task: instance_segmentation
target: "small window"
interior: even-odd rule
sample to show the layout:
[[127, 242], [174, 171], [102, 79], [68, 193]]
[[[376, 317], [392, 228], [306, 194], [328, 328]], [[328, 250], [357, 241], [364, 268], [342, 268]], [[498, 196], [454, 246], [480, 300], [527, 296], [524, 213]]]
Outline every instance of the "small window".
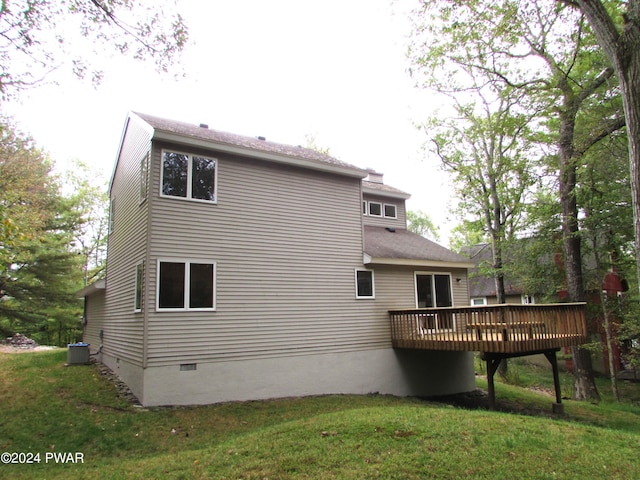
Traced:
[[167, 151], [163, 151], [163, 157], [161, 191], [161, 195], [216, 203], [217, 163], [215, 159]]
[[150, 162], [150, 152], [146, 152], [148, 153], [141, 159], [140, 166], [140, 179], [139, 177], [140, 185], [140, 192], [139, 190], [140, 198], [140, 203], [142, 203], [146, 200], [148, 193], [149, 170]]
[[474, 306], [478, 306], [487, 305], [487, 301], [486, 297], [475, 297], [471, 299], [471, 305]]
[[158, 297], [157, 306], [159, 310], [169, 309], [178, 310], [215, 310], [215, 278], [216, 264], [201, 262], [159, 261], [158, 274]]
[[109, 207], [108, 234], [112, 233], [114, 229], [115, 211], [115, 198], [111, 198], [113, 199], [110, 199]]
[[384, 216], [388, 218], [397, 218], [397, 212], [396, 205], [390, 204], [385, 204], [384, 207]]
[[381, 203], [373, 202], [369, 202], [369, 215], [372, 216], [378, 216], [378, 217], [382, 216], [382, 205]]
[[535, 299], [533, 296], [529, 295], [524, 295], [524, 293], [521, 297], [521, 303], [524, 304], [535, 304]]
[[356, 298], [361, 299], [373, 299], [375, 296], [374, 275], [372, 270], [356, 270]]
[[362, 203], [362, 214], [365, 215], [367, 214], [367, 203], [368, 202], [364, 201]]
[[134, 312], [141, 312], [142, 310], [143, 287], [144, 277], [144, 263], [139, 263], [136, 267], [135, 292], [135, 299]]

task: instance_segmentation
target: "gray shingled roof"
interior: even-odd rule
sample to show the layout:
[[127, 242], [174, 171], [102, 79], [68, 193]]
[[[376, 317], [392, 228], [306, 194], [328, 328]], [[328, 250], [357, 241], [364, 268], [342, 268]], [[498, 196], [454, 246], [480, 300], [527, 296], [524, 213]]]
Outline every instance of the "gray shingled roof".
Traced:
[[175, 134], [189, 138], [201, 140], [255, 151], [275, 154], [348, 169], [361, 170], [364, 178], [366, 171], [330, 156], [317, 151], [299, 146], [294, 146], [258, 139], [260, 138], [239, 135], [212, 129], [193, 124], [166, 119], [141, 113], [133, 112], [156, 130]]
[[451, 263], [459, 263], [468, 265], [472, 262], [468, 258], [458, 254], [438, 244], [419, 235], [404, 229], [396, 229], [392, 231], [384, 227], [364, 226], [365, 238], [365, 253], [373, 258], [416, 260]]
[[[477, 266], [470, 271], [469, 280], [469, 289], [470, 297], [497, 297], [495, 280], [492, 276], [480, 274], [478, 266], [480, 263], [491, 264], [492, 260], [491, 245], [482, 243], [467, 248], [466, 252]], [[505, 285], [505, 295], [519, 295], [523, 293], [523, 288], [512, 281], [507, 274], [504, 279]]]

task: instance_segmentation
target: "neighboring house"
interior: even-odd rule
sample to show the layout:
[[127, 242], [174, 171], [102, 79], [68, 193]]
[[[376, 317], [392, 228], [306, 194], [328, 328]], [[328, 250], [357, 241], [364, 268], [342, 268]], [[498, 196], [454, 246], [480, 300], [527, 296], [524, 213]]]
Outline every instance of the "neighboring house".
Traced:
[[469, 391], [475, 389], [472, 353], [446, 352], [391, 348], [389, 309], [468, 304], [468, 259], [406, 230], [405, 201], [410, 195], [383, 184], [382, 175], [353, 166], [313, 150], [220, 132], [200, 126], [131, 113], [126, 121], [109, 190], [111, 206], [106, 278], [78, 292], [85, 298], [85, 339], [96, 358], [116, 372], [144, 405], [194, 404], [315, 394], [380, 392], [386, 394], [428, 396]]
[[[482, 266], [490, 266], [492, 262], [492, 254], [491, 245], [483, 243], [472, 246], [464, 252], [471, 260], [475, 264], [474, 268], [470, 270], [469, 277], [469, 286], [470, 304], [476, 306], [497, 304], [496, 282], [493, 276], [481, 273]], [[526, 291], [521, 285], [507, 274], [504, 279], [505, 289], [505, 303], [514, 304], [532, 304], [536, 303], [535, 295]]]

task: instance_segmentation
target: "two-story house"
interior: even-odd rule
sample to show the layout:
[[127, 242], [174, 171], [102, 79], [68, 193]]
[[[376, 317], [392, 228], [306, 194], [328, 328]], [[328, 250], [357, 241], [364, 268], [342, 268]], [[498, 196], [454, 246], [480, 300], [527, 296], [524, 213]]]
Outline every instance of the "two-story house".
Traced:
[[125, 123], [110, 187], [111, 212], [106, 278], [78, 293], [86, 299], [84, 341], [91, 344], [91, 352], [126, 382], [143, 405], [200, 404], [237, 400], [336, 393], [371, 393], [428, 396], [468, 391], [475, 388], [471, 353], [391, 348], [389, 309], [469, 304], [467, 274], [469, 260], [406, 230], [405, 201], [410, 195], [384, 184], [380, 174], [356, 167], [310, 149], [216, 131], [204, 125], [193, 125], [131, 112]]

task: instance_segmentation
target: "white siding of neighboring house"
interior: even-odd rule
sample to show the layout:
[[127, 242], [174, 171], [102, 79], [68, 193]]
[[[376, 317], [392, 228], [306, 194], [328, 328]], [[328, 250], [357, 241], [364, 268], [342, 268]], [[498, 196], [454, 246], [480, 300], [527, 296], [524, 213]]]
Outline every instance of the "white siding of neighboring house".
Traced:
[[[133, 367], [142, 367], [144, 362], [143, 346], [144, 332], [144, 318], [142, 313], [134, 313], [136, 264], [146, 259], [148, 198], [144, 203], [140, 203], [140, 161], [150, 149], [150, 133], [135, 122], [129, 122], [110, 190], [110, 198], [114, 208], [112, 222], [113, 228], [109, 235], [107, 258], [107, 280], [104, 299], [105, 303], [104, 318], [95, 321], [102, 323], [103, 337], [101, 342], [104, 346], [101, 359], [116, 371], [121, 361]], [[93, 343], [95, 332], [86, 338]], [[89, 296], [89, 305], [93, 300], [93, 296]], [[129, 384], [135, 391], [137, 386]]]

